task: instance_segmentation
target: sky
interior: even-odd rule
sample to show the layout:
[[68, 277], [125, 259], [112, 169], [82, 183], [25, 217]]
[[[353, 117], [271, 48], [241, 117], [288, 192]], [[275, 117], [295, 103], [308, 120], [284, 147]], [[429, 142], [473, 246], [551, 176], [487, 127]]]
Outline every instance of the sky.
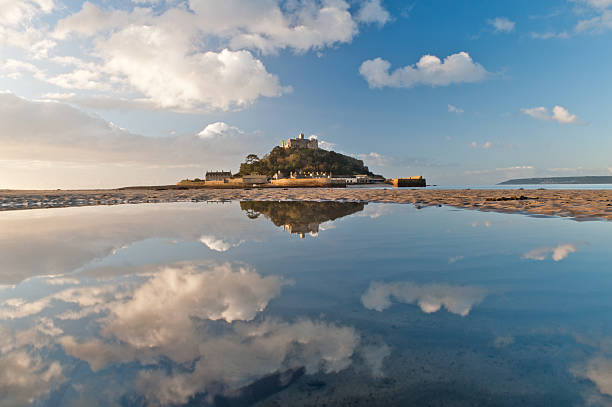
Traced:
[[512, 178], [539, 176], [612, 175], [612, 102], [612, 50], [612, 0], [183, 0], [82, 1], [66, 0], [0, 0], [0, 188], [93, 188], [176, 183], [179, 179], [203, 177], [205, 170], [236, 170], [249, 152], [261, 155], [300, 132], [318, 139], [322, 147], [361, 158], [370, 169], [389, 178], [422, 175], [433, 185], [490, 185]]

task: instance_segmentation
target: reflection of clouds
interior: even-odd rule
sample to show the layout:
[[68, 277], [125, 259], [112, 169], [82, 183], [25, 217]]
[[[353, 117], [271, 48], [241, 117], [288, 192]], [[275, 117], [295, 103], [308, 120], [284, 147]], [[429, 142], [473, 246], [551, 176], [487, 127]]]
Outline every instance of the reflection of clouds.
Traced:
[[362, 303], [366, 308], [381, 311], [390, 307], [392, 298], [399, 302], [409, 304], [417, 303], [424, 313], [438, 312], [443, 305], [449, 312], [463, 316], [468, 315], [472, 307], [482, 301], [487, 294], [482, 287], [468, 286], [453, 286], [445, 284], [435, 284], [419, 285], [409, 282], [384, 283], [380, 282], [372, 282], [361, 298]]
[[298, 367], [304, 366], [308, 374], [319, 372], [332, 373], [341, 371], [349, 366], [354, 352], [359, 343], [359, 337], [353, 328], [304, 319], [291, 323], [268, 320], [258, 323], [238, 323], [230, 334], [204, 341], [199, 346], [200, 356], [192, 372], [170, 376], [163, 370], [149, 370], [142, 373], [138, 385], [140, 389], [147, 397], [165, 404], [172, 403], [185, 403], [191, 395], [199, 391], [212, 389], [216, 386], [222, 385], [221, 391], [228, 391], [245, 386], [259, 378], [272, 373]]
[[571, 372], [578, 377], [588, 379], [594, 384], [596, 388], [586, 388], [581, 392], [585, 400], [585, 405], [606, 406], [612, 406], [612, 359], [602, 356], [598, 356], [590, 359], [580, 365], [570, 368]]
[[545, 260], [550, 254], [554, 261], [560, 261], [566, 258], [569, 254], [577, 251], [576, 245], [572, 244], [561, 244], [555, 247], [543, 247], [532, 250], [522, 256], [524, 257], [522, 258], [534, 260], [541, 261]]
[[489, 228], [492, 226], [492, 222], [487, 220], [482, 222], [475, 221], [471, 223], [471, 227], [474, 228], [481, 226], [488, 228]]
[[66, 274], [95, 260], [103, 258], [136, 242], [154, 238], [171, 240], [200, 241], [202, 235], [215, 238], [212, 247], [228, 250], [227, 244], [233, 245], [242, 240], [259, 240], [265, 237], [265, 227], [256, 222], [245, 222], [240, 213], [235, 210], [235, 204], [176, 203], [174, 204], [98, 206], [24, 211], [9, 211], [0, 213], [0, 258], [3, 266], [0, 272], [0, 284], [14, 284], [36, 275], [51, 275]]
[[211, 250], [219, 252], [223, 252], [227, 251], [233, 247], [236, 247], [243, 243], [243, 241], [239, 241], [238, 243], [233, 244], [227, 241], [215, 237], [210, 235], [204, 235], [199, 238], [201, 243], [208, 247]]
[[[5, 300], [2, 307], [5, 316], [20, 324], [37, 319], [37, 335], [46, 339], [38, 344], [39, 348], [60, 346], [66, 355], [87, 362], [95, 374], [120, 374], [124, 365], [140, 370], [115, 389], [109, 381], [92, 380], [73, 384], [80, 392], [91, 392], [112, 398], [107, 404], [118, 404], [123, 391], [141, 391], [149, 405], [185, 403], [196, 393], [231, 394], [267, 375], [303, 367], [307, 373], [343, 371], [355, 361], [363, 364], [375, 375], [382, 375], [383, 360], [391, 351], [386, 345], [362, 344], [361, 335], [352, 327], [305, 318], [289, 322], [260, 315], [272, 299], [278, 296], [285, 282], [279, 276], [263, 276], [248, 267], [191, 262], [182, 262], [153, 271], [137, 268], [137, 276], [124, 273], [113, 279], [95, 280], [80, 280], [78, 286], [67, 280], [65, 285], [46, 285], [47, 289], [56, 291], [42, 298], [28, 299], [16, 298]], [[34, 358], [29, 352], [31, 361], [23, 365], [40, 381], [59, 380], [61, 370], [56, 362], [45, 362], [43, 357]], [[8, 357], [6, 365], [22, 359], [21, 348], [2, 346], [0, 358]], [[51, 385], [38, 382], [42, 391], [31, 396], [43, 395]], [[84, 326], [84, 331], [75, 330], [75, 326]]]
[[40, 349], [44, 346], [49, 344], [49, 337], [62, 332], [55, 328], [50, 320], [42, 318], [33, 327], [17, 333], [5, 328], [0, 328], [0, 405], [9, 407], [31, 405], [36, 398], [47, 395], [52, 388], [65, 380], [62, 374], [62, 366], [56, 361], [47, 361], [41, 355]]
[[395, 208], [394, 206], [387, 204], [383, 204], [371, 203], [365, 206], [363, 211], [356, 215], [362, 217], [368, 217], [371, 219], [375, 219], [392, 213]]
[[612, 360], [604, 358], [594, 358], [587, 363], [585, 376], [594, 382], [600, 392], [607, 395], [612, 396]]
[[54, 382], [61, 380], [62, 376], [60, 364], [56, 362], [50, 364], [46, 364], [38, 357], [33, 356], [24, 350], [17, 350], [0, 357], [0, 394], [3, 406], [22, 406], [29, 405], [38, 397], [49, 392], [49, 386]]

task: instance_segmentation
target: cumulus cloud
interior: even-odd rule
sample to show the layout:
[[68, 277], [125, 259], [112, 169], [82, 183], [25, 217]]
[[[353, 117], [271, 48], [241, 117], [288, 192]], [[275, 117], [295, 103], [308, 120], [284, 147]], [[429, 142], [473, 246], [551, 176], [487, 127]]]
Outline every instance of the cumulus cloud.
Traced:
[[560, 261], [566, 258], [569, 254], [577, 251], [577, 246], [573, 244], [560, 244], [555, 247], [543, 247], [532, 250], [522, 256], [524, 257], [522, 258], [540, 261], [546, 260], [550, 255], [552, 259], [556, 262]]
[[[192, 0], [185, 2], [165, 2], [162, 6], [156, 1], [141, 1], [131, 10], [116, 8], [108, 4], [102, 6], [86, 1], [79, 10], [57, 21], [51, 29], [45, 24], [39, 22], [22, 27], [19, 22], [32, 21], [34, 16], [47, 13], [53, 8], [53, 0], [20, 0], [8, 2], [0, 12], [0, 20], [12, 30], [6, 36], [15, 45], [34, 55], [32, 61], [39, 71], [35, 78], [81, 94], [86, 90], [93, 90], [120, 104], [130, 100], [135, 108], [151, 108], [182, 112], [204, 112], [245, 108], [261, 97], [278, 97], [292, 89], [282, 84], [276, 75], [268, 71], [261, 60], [252, 53], [273, 54], [287, 48], [299, 53], [350, 42], [359, 33], [359, 23], [385, 24], [391, 18], [379, 0], [364, 0], [352, 15], [349, 2], [342, 0], [326, 0], [285, 2], [280, 0], [237, 0], [229, 2], [210, 0]], [[60, 52], [71, 48], [79, 51], [67, 56]], [[52, 48], [55, 55], [47, 57]]]
[[444, 60], [432, 55], [425, 55], [414, 65], [396, 69], [390, 73], [391, 63], [381, 58], [364, 61], [360, 67], [359, 72], [366, 80], [371, 88], [395, 87], [400, 88], [409, 88], [419, 85], [444, 86], [457, 83], [470, 83], [479, 82], [487, 79], [490, 75], [484, 67], [478, 63], [474, 62], [467, 52], [461, 52], [448, 56]]
[[24, 22], [29, 21], [37, 15], [43, 13], [49, 13], [55, 6], [53, 0], [5, 0], [0, 3], [0, 24], [8, 26], [16, 26]]
[[514, 31], [515, 26], [515, 22], [512, 21], [505, 17], [497, 17], [492, 19], [487, 20], [487, 23], [492, 26], [496, 33], [509, 33]]
[[365, 0], [362, 4], [360, 9], [356, 17], [357, 21], [365, 23], [376, 23], [380, 25], [383, 25], [389, 21], [390, 21], [391, 17], [389, 13], [382, 5], [380, 0]]
[[424, 313], [434, 313], [445, 307], [449, 312], [463, 316], [467, 316], [474, 305], [478, 304], [486, 297], [486, 292], [482, 287], [468, 286], [455, 286], [444, 284], [434, 284], [418, 285], [411, 282], [400, 282], [392, 283], [372, 282], [367, 290], [361, 297], [362, 304], [368, 309], [383, 311], [392, 305], [391, 299], [407, 304], [417, 304]]
[[224, 122], [215, 122], [206, 126], [203, 130], [198, 133], [198, 136], [205, 139], [208, 138], [232, 136], [239, 136], [245, 133], [235, 126], [231, 126]]
[[559, 123], [564, 124], [570, 124], [578, 122], [578, 117], [574, 114], [570, 114], [567, 109], [559, 105], [555, 105], [552, 110], [552, 113], [549, 113], [548, 109], [544, 107], [522, 108], [521, 111], [525, 114], [536, 119], [541, 120], [548, 121], [553, 120]]

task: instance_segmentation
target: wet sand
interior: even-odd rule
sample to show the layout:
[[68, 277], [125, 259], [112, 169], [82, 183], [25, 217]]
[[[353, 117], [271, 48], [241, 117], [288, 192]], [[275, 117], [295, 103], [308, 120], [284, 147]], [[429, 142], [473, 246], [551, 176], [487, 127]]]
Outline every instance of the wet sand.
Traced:
[[498, 212], [569, 217], [579, 220], [612, 220], [612, 190], [450, 190], [347, 188], [330, 189], [326, 188], [252, 189], [176, 189], [134, 188], [113, 190], [72, 190], [32, 191], [0, 190], [0, 211], [45, 208], [146, 203], [225, 201], [238, 200], [271, 201], [327, 201], [350, 202], [376, 202], [414, 204], [417, 208], [439, 205]]

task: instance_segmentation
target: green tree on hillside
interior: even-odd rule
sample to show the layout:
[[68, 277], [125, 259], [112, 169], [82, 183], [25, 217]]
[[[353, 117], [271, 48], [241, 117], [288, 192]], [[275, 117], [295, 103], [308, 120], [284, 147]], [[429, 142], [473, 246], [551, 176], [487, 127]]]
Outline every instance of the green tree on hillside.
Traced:
[[248, 155], [246, 161], [240, 165], [240, 175], [247, 175], [255, 173], [271, 176], [280, 171], [287, 175], [291, 172], [325, 172], [337, 175], [349, 175], [364, 174], [373, 175], [361, 160], [338, 153], [321, 149], [293, 148], [284, 148], [277, 146], [269, 153], [260, 159], [255, 160], [256, 155], [252, 154]]

